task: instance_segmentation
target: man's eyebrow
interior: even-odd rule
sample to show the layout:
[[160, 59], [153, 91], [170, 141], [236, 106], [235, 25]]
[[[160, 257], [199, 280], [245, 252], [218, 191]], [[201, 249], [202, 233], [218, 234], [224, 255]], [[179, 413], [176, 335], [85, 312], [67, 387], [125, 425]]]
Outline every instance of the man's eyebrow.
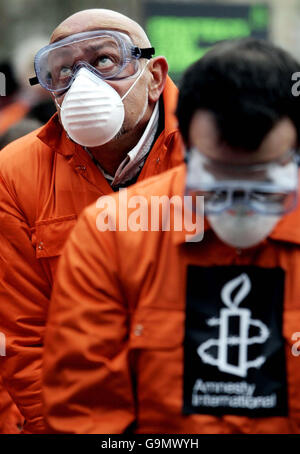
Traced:
[[[54, 49], [54, 53], [49, 55], [49, 62], [51, 58], [51, 57], [56, 59], [63, 58], [65, 54], [66, 55], [72, 55], [72, 47], [71, 43], [67, 45], [66, 46], [66, 47], [62, 46], [61, 48]], [[90, 44], [82, 49], [85, 53], [86, 51], [91, 52], [95, 52], [99, 50], [100, 49], [105, 48], [109, 44], [113, 44], [113, 46], [116, 50], [118, 48], [117, 44], [112, 41], [108, 41], [104, 43], [92, 44]], [[54, 61], [54, 67], [55, 65], [55, 59]]]
[[[102, 33], [102, 32], [111, 31], [115, 31], [126, 35], [130, 40], [132, 39], [129, 32], [126, 30], [121, 30], [115, 27], [111, 27], [98, 30], [100, 29], [98, 28], [93, 28], [75, 33], [76, 34], [84, 33], [89, 32], [98, 31]], [[56, 37], [55, 40], [54, 40], [49, 43], [50, 45], [69, 37], [73, 35], [72, 34], [70, 35], [62, 34], [62, 33]]]
[[110, 40], [107, 41], [102, 43], [94, 44], [90, 44], [85, 47], [83, 47], [85, 51], [86, 50], [90, 50], [94, 51], [98, 50], [102, 48], [104, 48], [108, 45], [112, 45], [113, 47], [118, 48], [118, 44], [111, 40]]
[[[91, 43], [84, 45], [85, 40], [81, 41], [78, 42], [82, 44], [80, 48], [85, 51], [96, 51], [109, 45], [117, 49], [119, 47], [117, 43], [112, 40], [107, 40], [104, 42], [95, 43]], [[54, 49], [53, 50], [56, 56], [59, 56], [60, 54], [67, 53], [72, 53], [72, 45], [75, 43], [69, 43], [64, 46], [58, 47]]]
[[[117, 49], [118, 47], [117, 43], [116, 43], [112, 41], [107, 41], [103, 43], [90, 43], [86, 45], [81, 46], [81, 50], [86, 51], [96, 51], [109, 45]], [[56, 57], [54, 58], [59, 58], [59, 57], [64, 55], [65, 54], [72, 54], [73, 50], [72, 47], [73, 43], [70, 43], [64, 46], [58, 47], [52, 50], [49, 54], [50, 56], [52, 55]]]

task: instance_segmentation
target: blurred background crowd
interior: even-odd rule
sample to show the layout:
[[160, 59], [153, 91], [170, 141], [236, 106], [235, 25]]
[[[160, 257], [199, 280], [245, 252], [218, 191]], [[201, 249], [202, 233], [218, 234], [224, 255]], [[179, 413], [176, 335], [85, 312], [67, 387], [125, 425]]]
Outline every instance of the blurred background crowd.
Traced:
[[202, 55], [216, 42], [226, 39], [252, 36], [270, 40], [288, 50], [300, 60], [300, 0], [216, 0], [75, 0], [0, 0], [0, 74], [5, 76], [5, 96], [3, 96], [3, 76], [0, 94], [0, 149], [13, 140], [44, 124], [56, 110], [48, 92], [38, 86], [31, 87], [27, 79], [34, 75], [33, 61], [35, 52], [48, 43], [53, 29], [64, 19], [79, 10], [90, 8], [108, 8], [122, 13], [137, 21], [145, 28], [156, 51], [156, 55], [165, 55], [168, 59], [171, 77], [177, 84], [185, 68]]

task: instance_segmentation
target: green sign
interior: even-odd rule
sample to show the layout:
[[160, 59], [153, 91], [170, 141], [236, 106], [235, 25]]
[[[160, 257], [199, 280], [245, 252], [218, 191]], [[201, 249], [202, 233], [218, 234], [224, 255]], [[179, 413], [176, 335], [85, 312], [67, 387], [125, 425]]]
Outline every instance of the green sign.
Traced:
[[268, 31], [269, 11], [265, 5], [246, 6], [223, 5], [189, 4], [165, 4], [149, 3], [147, 9], [147, 16], [146, 28], [152, 44], [156, 51], [155, 55], [165, 55], [168, 61], [171, 75], [176, 81], [189, 65], [201, 57], [215, 43], [223, 40], [254, 36], [261, 38], [267, 38]]

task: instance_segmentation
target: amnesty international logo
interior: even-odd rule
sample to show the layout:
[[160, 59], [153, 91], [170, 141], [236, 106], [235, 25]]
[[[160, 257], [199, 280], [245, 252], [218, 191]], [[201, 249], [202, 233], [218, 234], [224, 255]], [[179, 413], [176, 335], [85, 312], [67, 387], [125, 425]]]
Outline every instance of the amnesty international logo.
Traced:
[[187, 271], [185, 335], [184, 342], [184, 377], [183, 410], [184, 414], [198, 413], [220, 415], [232, 414], [258, 417], [287, 416], [287, 387], [286, 376], [285, 343], [282, 330], [285, 273], [280, 267], [266, 268], [250, 265], [230, 265], [208, 267], [189, 265]]
[[[246, 377], [249, 368], [260, 368], [267, 358], [262, 355], [252, 360], [248, 360], [248, 347], [256, 343], [261, 344], [265, 342], [268, 338], [270, 333], [268, 328], [264, 323], [259, 320], [252, 319], [252, 314], [250, 309], [244, 308], [239, 308], [239, 305], [251, 291], [251, 281], [246, 273], [242, 273], [241, 275], [225, 284], [221, 291], [221, 299], [226, 307], [221, 309], [219, 318], [211, 318], [206, 322], [210, 326], [219, 326], [219, 339], [210, 339], [203, 343], [198, 347], [197, 352], [203, 362], [217, 367], [220, 371], [230, 373], [237, 376]], [[228, 360], [229, 350], [231, 346], [237, 346], [238, 352], [238, 359], [237, 364], [230, 364]], [[238, 321], [239, 333], [237, 336], [230, 335], [230, 319], [233, 318]], [[250, 337], [250, 326], [258, 328], [258, 335]], [[209, 353], [210, 348], [217, 346], [217, 356], [215, 357]], [[240, 287], [237, 293], [233, 297], [234, 291]]]

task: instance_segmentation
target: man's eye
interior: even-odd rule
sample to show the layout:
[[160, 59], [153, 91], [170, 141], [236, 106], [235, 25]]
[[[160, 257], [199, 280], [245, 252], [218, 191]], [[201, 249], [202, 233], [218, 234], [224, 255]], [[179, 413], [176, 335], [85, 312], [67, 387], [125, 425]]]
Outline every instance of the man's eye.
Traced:
[[52, 81], [52, 76], [51, 72], [48, 71], [45, 77], [45, 80], [49, 83], [53, 82]]
[[107, 55], [103, 55], [103, 56], [98, 57], [94, 64], [95, 67], [99, 69], [111, 69], [115, 67], [116, 65], [116, 63], [113, 58]]
[[72, 75], [72, 69], [69, 67], [62, 67], [60, 70], [59, 76], [62, 77], [68, 77]]
[[282, 193], [263, 193], [255, 192], [251, 194], [251, 195], [252, 200], [259, 201], [257, 202], [274, 203], [283, 203], [286, 197], [286, 195]]

